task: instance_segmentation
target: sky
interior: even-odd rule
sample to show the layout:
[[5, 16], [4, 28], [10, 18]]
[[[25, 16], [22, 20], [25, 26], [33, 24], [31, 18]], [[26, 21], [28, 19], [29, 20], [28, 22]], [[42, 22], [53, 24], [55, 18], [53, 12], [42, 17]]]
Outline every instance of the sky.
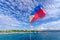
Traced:
[[[43, 28], [43, 30], [47, 29], [51, 29], [60, 30], [60, 0], [0, 0], [0, 30], [28, 30], [32, 29], [37, 30], [42, 30]], [[42, 4], [43, 4], [43, 7], [46, 11], [46, 16], [44, 18], [37, 20], [31, 24], [30, 23], [30, 18], [28, 18], [32, 15], [30, 15], [36, 6], [37, 7], [38, 5]]]

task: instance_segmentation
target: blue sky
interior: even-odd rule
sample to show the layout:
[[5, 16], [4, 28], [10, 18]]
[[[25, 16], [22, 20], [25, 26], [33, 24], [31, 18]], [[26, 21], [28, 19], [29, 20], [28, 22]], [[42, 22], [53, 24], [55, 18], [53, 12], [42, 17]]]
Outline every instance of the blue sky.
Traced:
[[[55, 30], [60, 29], [60, 0], [0, 0], [0, 30], [8, 30], [17, 29], [15, 30], [19, 29], [18, 30], [24, 29], [22, 30], [28, 29], [26, 30], [33, 29], [37, 30], [46, 29], [57, 29]], [[46, 16], [43, 18], [36, 21], [30, 25], [29, 19], [30, 21], [29, 17], [32, 12], [36, 6], [40, 5], [38, 4], [43, 4], [43, 6], [46, 11]]]

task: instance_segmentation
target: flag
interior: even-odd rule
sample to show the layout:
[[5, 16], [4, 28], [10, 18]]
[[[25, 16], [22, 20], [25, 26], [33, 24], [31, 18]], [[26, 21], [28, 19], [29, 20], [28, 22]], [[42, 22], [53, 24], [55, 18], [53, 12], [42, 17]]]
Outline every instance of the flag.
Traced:
[[[36, 7], [32, 13], [30, 17], [30, 23], [31, 23], [39, 19], [44, 17], [46, 15], [46, 11], [43, 9], [42, 5], [40, 5]], [[32, 17], [32, 15], [33, 15], [33, 16]]]

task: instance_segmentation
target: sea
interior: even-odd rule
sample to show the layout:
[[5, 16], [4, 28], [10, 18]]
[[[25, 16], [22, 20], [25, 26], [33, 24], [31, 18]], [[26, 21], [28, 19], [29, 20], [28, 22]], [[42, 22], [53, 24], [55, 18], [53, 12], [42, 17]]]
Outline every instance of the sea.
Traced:
[[60, 32], [35, 32], [29, 33], [31, 32], [27, 33], [13, 33], [9, 34], [11, 33], [7, 34], [0, 34], [0, 40], [60, 40]]

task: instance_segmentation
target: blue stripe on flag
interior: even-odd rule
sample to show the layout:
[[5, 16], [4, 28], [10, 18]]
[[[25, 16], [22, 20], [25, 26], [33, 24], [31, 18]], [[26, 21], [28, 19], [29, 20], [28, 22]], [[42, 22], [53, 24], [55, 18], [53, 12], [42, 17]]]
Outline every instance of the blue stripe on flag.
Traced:
[[41, 4], [36, 7], [34, 9], [31, 14], [32, 15], [34, 15], [39, 9], [43, 8], [43, 5]]

